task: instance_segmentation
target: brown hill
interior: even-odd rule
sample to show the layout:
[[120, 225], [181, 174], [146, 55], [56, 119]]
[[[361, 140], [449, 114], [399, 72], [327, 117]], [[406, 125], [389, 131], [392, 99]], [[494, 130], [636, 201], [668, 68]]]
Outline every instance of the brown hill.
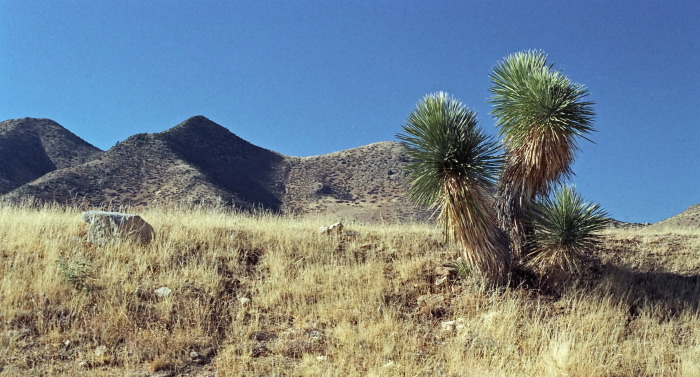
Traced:
[[97, 157], [101, 151], [53, 121], [48, 119], [22, 118], [0, 122], [0, 194], [4, 194], [22, 185], [40, 177], [52, 171], [79, 165]]
[[307, 157], [288, 157], [288, 171], [283, 209], [288, 212], [303, 213], [333, 214], [338, 217], [365, 221], [370, 220], [422, 220], [427, 218], [429, 214], [425, 209], [417, 208], [408, 201], [405, 167], [409, 161], [401, 144], [394, 142], [380, 142], [365, 146], [319, 156]]
[[28, 198], [65, 203], [77, 201], [93, 206], [109, 206], [129, 205], [138, 207], [167, 203], [204, 203], [230, 205], [243, 209], [262, 208], [277, 212], [301, 214], [327, 214], [337, 218], [365, 220], [406, 220], [427, 218], [427, 211], [417, 208], [407, 201], [404, 167], [408, 161], [399, 143], [384, 142], [320, 156], [306, 157], [289, 157], [256, 146], [238, 137], [225, 128], [201, 116], [196, 116], [162, 133], [136, 135], [118, 144], [95, 159], [84, 164], [54, 171], [11, 192], [5, 197], [14, 200]]
[[258, 205], [277, 210], [280, 204], [279, 193], [274, 191], [275, 168], [284, 158], [276, 153], [257, 147], [239, 138], [224, 128], [200, 116], [189, 119], [173, 128], [162, 133], [134, 135], [102, 154], [99, 158], [82, 165], [55, 171], [10, 193], [9, 197], [15, 199], [31, 197], [46, 201], [70, 202], [78, 200], [93, 206], [117, 206], [121, 205], [142, 206], [163, 203], [185, 202], [194, 203], [218, 203], [248, 208]]
[[700, 203], [695, 205], [691, 206], [687, 209], [679, 214], [651, 225], [651, 227], [656, 228], [700, 228]]

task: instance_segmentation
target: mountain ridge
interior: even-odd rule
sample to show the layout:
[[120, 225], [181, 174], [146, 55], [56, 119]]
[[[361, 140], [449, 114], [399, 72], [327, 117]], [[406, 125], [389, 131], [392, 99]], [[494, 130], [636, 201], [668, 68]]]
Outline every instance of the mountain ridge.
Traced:
[[102, 151], [79, 137], [50, 119], [36, 118], [22, 118], [18, 119], [11, 119], [0, 122], [0, 195], [5, 194], [54, 170], [79, 165], [97, 157]]
[[400, 144], [395, 142], [381, 142], [325, 155], [302, 157], [287, 156], [252, 144], [202, 115], [192, 117], [177, 125], [162, 132], [135, 134], [87, 162], [51, 171], [5, 194], [4, 199], [15, 201], [31, 198], [42, 202], [79, 203], [87, 207], [145, 206], [170, 203], [211, 204], [231, 206], [246, 210], [259, 208], [281, 213], [308, 214], [327, 214], [338, 217], [362, 220], [426, 220], [428, 212], [407, 202], [404, 166], [409, 162]]
[[[243, 210], [261, 209], [290, 214], [311, 214], [366, 221], [423, 221], [431, 218], [431, 211], [408, 201], [408, 174], [405, 168], [411, 162], [402, 144], [392, 141], [383, 141], [345, 150], [314, 156], [289, 156], [257, 146], [239, 137], [228, 129], [198, 114], [162, 132], [135, 134], [106, 151], [101, 151], [50, 119], [32, 118], [12, 119], [0, 122], [0, 199], [16, 202], [29, 199], [44, 202], [79, 204], [85, 207], [118, 208], [122, 206], [139, 207], [177, 203], [232, 206]], [[682, 213], [660, 222], [660, 226], [700, 226], [700, 204], [690, 207]]]

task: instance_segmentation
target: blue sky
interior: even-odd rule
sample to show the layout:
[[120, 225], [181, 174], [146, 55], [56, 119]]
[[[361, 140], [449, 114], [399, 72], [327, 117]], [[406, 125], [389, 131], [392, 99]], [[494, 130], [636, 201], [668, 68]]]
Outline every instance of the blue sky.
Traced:
[[445, 90], [479, 113], [481, 127], [495, 134], [488, 101], [489, 72], [503, 57], [521, 50], [542, 49], [569, 78], [588, 87], [597, 115], [593, 143], [581, 142], [573, 182], [586, 199], [600, 203], [617, 219], [635, 222], [657, 222], [700, 202], [700, 16], [699, 1], [205, 1], [162, 0], [70, 1], [0, 0], [0, 120], [24, 117], [50, 118], [103, 150], [136, 133], [163, 131], [194, 115], [204, 115], [252, 143], [288, 155], [301, 156], [322, 154], [395, 138], [408, 114], [425, 94]]

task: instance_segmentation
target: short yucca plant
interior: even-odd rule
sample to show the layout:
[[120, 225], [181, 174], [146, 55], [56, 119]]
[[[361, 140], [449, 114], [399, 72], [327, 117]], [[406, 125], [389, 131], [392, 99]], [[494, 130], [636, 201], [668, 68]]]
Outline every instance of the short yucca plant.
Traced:
[[407, 149], [407, 154], [415, 161], [409, 165], [411, 184], [409, 195], [412, 201], [432, 207], [439, 211], [439, 218], [445, 227], [445, 233], [448, 239], [454, 239], [460, 245], [466, 261], [479, 273], [492, 283], [502, 283], [507, 275], [510, 265], [510, 255], [506, 235], [497, 228], [494, 200], [491, 193], [502, 162], [498, 143], [478, 128], [475, 113], [446, 93], [441, 92], [428, 95], [420, 101], [403, 126], [404, 133], [396, 135]]
[[536, 201], [526, 217], [534, 231], [528, 240], [528, 248], [530, 252], [526, 265], [535, 271], [542, 272], [560, 271], [570, 273], [576, 273], [580, 271], [580, 258], [582, 253], [595, 247], [599, 241], [598, 232], [608, 224], [608, 215], [599, 205], [584, 201], [578, 193], [571, 187], [561, 187], [551, 198], [546, 197]]

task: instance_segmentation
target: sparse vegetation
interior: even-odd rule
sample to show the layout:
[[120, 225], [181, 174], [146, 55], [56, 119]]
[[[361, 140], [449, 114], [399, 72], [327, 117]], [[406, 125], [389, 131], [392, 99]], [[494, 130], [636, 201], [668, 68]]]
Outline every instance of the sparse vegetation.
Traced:
[[[334, 376], [403, 375], [446, 376], [483, 375], [506, 376], [559, 375], [614, 376], [700, 376], [700, 313], [697, 293], [700, 288], [700, 236], [696, 230], [646, 228], [603, 231], [603, 245], [585, 252], [581, 280], [549, 295], [524, 286], [487, 289], [475, 278], [451, 279], [437, 286], [437, 268], [453, 260], [459, 251], [443, 241], [441, 229], [427, 224], [373, 225], [349, 224], [347, 233], [331, 237], [317, 235], [318, 224], [328, 223], [327, 218], [295, 219], [265, 215], [241, 215], [221, 209], [150, 209], [140, 213], [158, 232], [155, 243], [145, 246], [122, 243], [102, 247], [85, 243], [86, 227], [77, 208], [1, 206], [0, 215], [0, 375], [102, 376], [147, 375], [170, 370], [174, 375], [208, 373], [220, 376]], [[92, 292], [77, 291], [65, 282], [57, 261], [62, 252], [81, 253], [92, 267]], [[172, 289], [170, 297], [159, 297], [153, 292], [164, 285]]]

